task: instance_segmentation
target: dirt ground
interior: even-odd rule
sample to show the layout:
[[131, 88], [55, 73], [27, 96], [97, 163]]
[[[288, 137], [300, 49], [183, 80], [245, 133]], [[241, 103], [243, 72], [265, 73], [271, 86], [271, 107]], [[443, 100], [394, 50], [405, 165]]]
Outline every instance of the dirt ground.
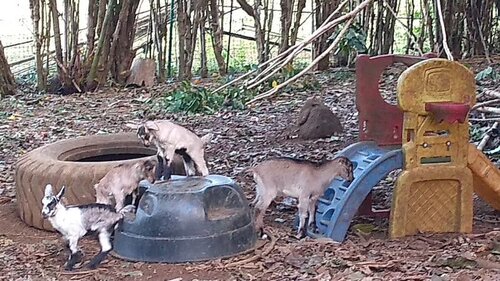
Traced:
[[[323, 100], [340, 117], [345, 133], [328, 139], [302, 141], [284, 136], [290, 124], [294, 123], [301, 106], [307, 98], [320, 93], [320, 91], [296, 91], [259, 103], [244, 111], [228, 111], [209, 116], [168, 114], [153, 110], [158, 96], [170, 90], [170, 86], [161, 85], [150, 89], [107, 89], [94, 93], [67, 96], [43, 95], [27, 91], [21, 96], [6, 98], [0, 102], [0, 141], [1, 145], [0, 168], [0, 280], [268, 280], [500, 280], [500, 214], [476, 197], [473, 234], [424, 234], [390, 241], [387, 236], [388, 220], [358, 217], [352, 222], [346, 241], [341, 244], [328, 240], [305, 238], [300, 241], [294, 238], [293, 222], [296, 210], [280, 198], [271, 207], [266, 216], [266, 230], [271, 234], [272, 240], [260, 240], [255, 251], [230, 258], [205, 262], [176, 264], [131, 263], [110, 256], [98, 270], [89, 271], [84, 268], [68, 273], [62, 269], [68, 256], [57, 234], [27, 227], [17, 216], [15, 201], [14, 174], [13, 164], [24, 153], [48, 143], [77, 136], [128, 131], [125, 122], [150, 117], [170, 119], [191, 129], [199, 135], [210, 132], [214, 133], [215, 138], [206, 151], [211, 173], [232, 177], [243, 189], [250, 201], [255, 195], [252, 179], [240, 172], [245, 168], [271, 156], [287, 156], [313, 160], [332, 158], [335, 152], [357, 141], [357, 115], [354, 98], [355, 85], [352, 72], [341, 78], [331, 71], [314, 75], [325, 90]], [[375, 204], [380, 207], [390, 207], [394, 177], [384, 180], [375, 193]], [[388, 93], [393, 92], [400, 69], [390, 69], [386, 74], [381, 85]], [[99, 250], [98, 243], [92, 239], [84, 239], [81, 243], [87, 261]]]

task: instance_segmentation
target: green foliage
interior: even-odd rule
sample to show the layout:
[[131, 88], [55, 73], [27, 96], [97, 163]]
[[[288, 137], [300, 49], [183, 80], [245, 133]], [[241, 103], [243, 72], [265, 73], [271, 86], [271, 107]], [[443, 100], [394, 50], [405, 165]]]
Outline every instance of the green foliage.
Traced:
[[[306, 61], [297, 61], [292, 64], [288, 64], [283, 67], [279, 73], [272, 76], [267, 82], [267, 86], [273, 88], [298, 74], [310, 64]], [[297, 80], [288, 86], [284, 88], [284, 91], [303, 90], [317, 90], [321, 88], [321, 86], [319, 82], [314, 75], [305, 74]]]
[[475, 77], [476, 81], [490, 80], [495, 81], [500, 80], [500, 74], [496, 72], [496, 70], [490, 66], [485, 69], [479, 72]]
[[[357, 24], [352, 24], [349, 28], [347, 32], [340, 42], [335, 52], [335, 55], [340, 55], [346, 58], [352, 54], [356, 55], [356, 53], [367, 53], [366, 40], [367, 40], [366, 35], [361, 26]], [[341, 31], [336, 31], [330, 39], [336, 38]]]
[[472, 124], [469, 128], [469, 132], [470, 138], [473, 142], [480, 142], [485, 132], [486, 128], [484, 128], [477, 124]]
[[157, 106], [160, 111], [177, 112], [184, 112], [190, 114], [204, 113], [205, 114], [213, 114], [223, 109], [245, 109], [245, 103], [255, 96], [255, 93], [242, 88], [226, 88], [224, 92], [213, 93], [205, 87], [194, 85], [187, 81], [184, 81], [172, 94], [162, 97], [157, 104]]

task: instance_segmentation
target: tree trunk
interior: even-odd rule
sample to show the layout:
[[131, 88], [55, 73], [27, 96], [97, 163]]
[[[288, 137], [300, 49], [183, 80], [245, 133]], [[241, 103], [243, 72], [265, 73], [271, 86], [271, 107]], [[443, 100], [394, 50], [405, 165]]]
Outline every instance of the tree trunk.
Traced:
[[266, 23], [261, 23], [261, 18], [262, 0], [255, 0], [253, 7], [244, 0], [237, 0], [243, 10], [250, 16], [254, 18], [254, 22], [256, 43], [257, 50], [258, 62], [262, 63], [269, 59], [269, 55], [266, 51], [269, 49], [266, 47], [266, 41], [265, 39], [266, 33], [262, 26], [266, 26]]
[[[150, 26], [154, 31], [154, 45], [157, 51], [158, 59], [158, 69], [157, 73], [158, 79], [161, 82], [165, 80], [165, 64], [164, 47], [166, 44], [165, 38], [166, 30], [166, 20], [162, 19], [161, 6], [160, 0], [150, 0], [150, 12], [152, 20]], [[166, 13], [165, 16], [166, 19]]]
[[[494, 1], [492, 0], [481, 1], [473, 0], [467, 0], [464, 5], [467, 6], [465, 15], [467, 24], [467, 38], [468, 42], [467, 47], [463, 48], [472, 55], [485, 55], [489, 56], [489, 47], [487, 42], [488, 40], [493, 47], [493, 42], [495, 41], [494, 36], [490, 36], [494, 33], [492, 20], [494, 16], [492, 12], [493, 10]], [[491, 41], [486, 39], [491, 38]], [[500, 3], [495, 4], [499, 5]]]
[[256, 40], [258, 59], [259, 64], [264, 62], [269, 59], [268, 58], [268, 54], [266, 53], [265, 40], [265, 32], [262, 27], [261, 20], [261, 11], [262, 1], [260, 0], [255, 0], [254, 5], [254, 21]]
[[192, 68], [196, 46], [197, 39], [199, 27], [201, 20], [201, 15], [200, 11], [202, 6], [202, 1], [196, 0], [190, 2], [189, 10], [194, 16], [191, 20], [191, 17], [188, 17], [188, 21], [189, 25], [187, 26], [193, 26], [190, 30], [190, 37], [188, 42], [186, 42], [187, 47], [187, 56], [186, 73], [186, 77], [191, 80], [192, 76]]
[[[315, 18], [316, 28], [319, 28], [332, 12], [337, 8], [340, 3], [340, 0], [315, 0], [316, 6], [316, 11]], [[333, 33], [333, 29], [320, 36], [320, 37], [313, 45], [313, 59], [317, 58], [321, 54], [328, 48], [327, 40]], [[326, 56], [318, 62], [316, 66], [316, 70], [327, 70], [330, 66], [330, 56]]]
[[[272, 0], [266, 0], [265, 11], [265, 22], [267, 22], [267, 25], [265, 33], [265, 48], [264, 52], [266, 55], [266, 57], [268, 57], [270, 53], [271, 39], [270, 39], [273, 22], [274, 16], [274, 1]], [[268, 7], [270, 2], [271, 6], [272, 7]]]
[[99, 0], [89, 0], [88, 12], [87, 37], [87, 55], [89, 56], [93, 51], [95, 39], [95, 34], [97, 22], [97, 17], [99, 9], [98, 8], [98, 4]]
[[15, 93], [16, 85], [16, 84], [15, 80], [11, 71], [7, 60], [5, 56], [3, 46], [1, 40], [0, 43], [0, 99], [7, 95], [11, 95]]
[[115, 27], [111, 44], [109, 57], [107, 66], [114, 81], [120, 85], [125, 85], [130, 72], [130, 68], [136, 52], [131, 49], [135, 38], [135, 25], [136, 13], [140, 0], [123, 0], [122, 4]]
[[59, 13], [57, 8], [57, 4], [56, 0], [49, 0], [49, 6], [51, 10], [53, 21], [54, 41], [56, 52], [55, 54], [58, 61], [58, 69], [60, 76], [62, 71], [60, 65], [64, 63], [63, 58], [62, 45], [61, 38], [60, 33], [61, 35], [59, 24]]
[[187, 23], [186, 17], [188, 17], [187, 10], [187, 4], [186, 0], [178, 0], [177, 8], [178, 24], [178, 30], [179, 58], [178, 75], [178, 79], [182, 81], [182, 80], [186, 80], [190, 78], [186, 77], [187, 56], [186, 51], [186, 37], [191, 35], [189, 31], [190, 27]]
[[289, 39], [290, 30], [292, 23], [293, 10], [294, 0], [280, 0], [281, 12], [280, 23], [281, 21], [281, 30], [279, 54], [285, 51], [289, 48], [290, 44]]
[[114, 11], [117, 6], [117, 0], [111, 0], [108, 4], [108, 6], [106, 10], [106, 14], [103, 21], [95, 55], [93, 59], [90, 71], [87, 77], [87, 83], [86, 87], [90, 90], [96, 89], [95, 88], [104, 81], [105, 81], [107, 77], [102, 77], [103, 75], [98, 79], [98, 70], [103, 67], [107, 60], [107, 56], [109, 48], [109, 38], [111, 37], [112, 29], [111, 23], [112, 24], [114, 15]]
[[217, 0], [208, 0], [208, 7], [210, 11], [210, 22], [212, 37], [213, 47], [215, 56], [218, 66], [219, 70], [219, 74], [223, 76], [223, 75], [227, 74], [227, 66], [225, 62], [222, 54], [223, 48], [223, 36], [219, 13], [220, 15], [219, 7], [217, 4]]
[[39, 0], [30, 0], [31, 20], [32, 18], [33, 25], [34, 39], [33, 39], [35, 47], [35, 58], [37, 77], [37, 90], [42, 91], [46, 89], [47, 82], [46, 79], [46, 74], [44, 70], [42, 56], [43, 36], [44, 32], [43, 27], [43, 22], [40, 21], [40, 11], [41, 9]]
[[[412, 46], [412, 40], [410, 35], [413, 34], [413, 25], [414, 19], [415, 5], [413, 1], [409, 1], [406, 3], [407, 13], [407, 22], [406, 24], [409, 30], [409, 34], [410, 34], [407, 39], [406, 46], [406, 52], [404, 53], [408, 54], [411, 49], [416, 47], [417, 46]], [[424, 33], [423, 30], [420, 32]]]
[[[200, 26], [201, 55], [200, 60], [201, 60], [200, 69], [200, 74], [201, 78], [207, 78], [208, 76], [207, 58], [206, 37], [205, 23], [207, 18], [207, 8], [209, 8], [205, 5], [200, 9], [199, 13], [201, 13]], [[204, 1], [203, 0], [202, 4], [207, 2]]]
[[[102, 29], [104, 25], [105, 17], [107, 13], [107, 8], [105, 7], [111, 7], [107, 4], [109, 4], [109, 0], [98, 0], [99, 2], [99, 8], [97, 16], [96, 30], [96, 34], [100, 35], [102, 33]], [[114, 7], [116, 4], [113, 6]]]
[[302, 14], [306, 4], [306, 0], [298, 0], [297, 7], [297, 11], [295, 14], [295, 21], [292, 28], [290, 38], [290, 45], [295, 45], [297, 41], [298, 33], [299, 28], [301, 23]]

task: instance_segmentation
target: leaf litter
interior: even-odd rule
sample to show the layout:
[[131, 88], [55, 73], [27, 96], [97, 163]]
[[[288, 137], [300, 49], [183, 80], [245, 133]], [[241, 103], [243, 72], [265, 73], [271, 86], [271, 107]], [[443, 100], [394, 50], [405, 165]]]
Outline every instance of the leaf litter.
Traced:
[[[272, 231], [273, 241], [259, 240], [257, 250], [234, 257], [204, 262], [176, 264], [131, 263], [110, 256], [103, 264], [101, 269], [87, 272], [84, 267], [76, 270], [82, 274], [64, 274], [63, 265], [67, 256], [58, 235], [30, 228], [21, 223], [15, 213], [14, 166], [17, 159], [25, 153], [44, 145], [58, 140], [93, 134], [106, 134], [126, 131], [125, 122], [150, 117], [173, 120], [200, 135], [210, 132], [215, 136], [206, 151], [211, 173], [226, 175], [236, 180], [251, 201], [255, 195], [252, 178], [241, 171], [269, 157], [286, 156], [317, 161], [333, 157], [337, 151], [357, 141], [358, 126], [355, 105], [355, 84], [352, 75], [339, 79], [334, 73], [325, 72], [316, 74], [316, 78], [323, 87], [323, 91], [299, 91], [260, 102], [243, 111], [225, 111], [210, 115], [193, 115], [171, 114], [151, 109], [156, 99], [169, 90], [170, 85], [158, 85], [149, 89], [120, 89], [108, 88], [92, 93], [67, 96], [41, 95], [27, 89], [22, 96], [8, 97], [0, 102], [0, 209], [2, 229], [0, 233], [0, 274], [3, 280], [116, 280], [290, 280], [495, 280], [499, 275], [500, 224], [497, 212], [476, 197], [474, 228], [474, 234], [425, 234], [393, 240], [387, 238], [388, 219], [357, 217], [353, 220], [345, 242], [341, 244], [327, 239], [295, 239], [293, 225], [296, 209], [289, 207], [297, 202], [284, 198], [275, 201], [266, 218], [267, 230]], [[302, 103], [313, 95], [322, 96], [323, 100], [341, 120], [345, 133], [328, 139], [303, 141], [287, 136], [289, 125], [294, 124]], [[374, 196], [375, 206], [383, 208], [390, 207], [392, 191], [397, 174], [392, 174], [378, 185]], [[393, 93], [401, 69], [391, 69], [383, 75], [382, 93]], [[86, 260], [99, 250], [97, 242], [87, 238], [82, 243]]]

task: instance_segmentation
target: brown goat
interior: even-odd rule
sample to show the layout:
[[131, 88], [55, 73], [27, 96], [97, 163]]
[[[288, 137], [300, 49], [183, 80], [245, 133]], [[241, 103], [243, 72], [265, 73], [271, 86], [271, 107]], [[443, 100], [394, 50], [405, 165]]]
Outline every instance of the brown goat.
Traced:
[[254, 167], [249, 169], [253, 174], [254, 181], [256, 182], [256, 197], [252, 204], [254, 204], [256, 209], [256, 226], [261, 232], [263, 228], [263, 219], [265, 212], [273, 200], [278, 196], [286, 196], [298, 198], [299, 226], [296, 238], [300, 239], [305, 233], [305, 221], [308, 216], [308, 226], [314, 225], [315, 220], [316, 202], [324, 193], [326, 189], [335, 177], [339, 176], [348, 181], [353, 181], [353, 165], [351, 161], [345, 157], [341, 156], [333, 160], [320, 164], [308, 161], [300, 160], [289, 158], [281, 158], [265, 161]]
[[204, 176], [208, 175], [209, 173], [204, 157], [204, 150], [206, 145], [212, 138], [213, 134], [207, 134], [201, 138], [189, 130], [181, 126], [166, 120], [158, 120], [154, 121], [148, 121], [140, 125], [127, 124], [128, 127], [137, 128], [137, 134], [145, 146], [149, 146], [153, 143], [158, 148], [158, 155], [166, 160], [166, 166], [170, 168], [175, 154], [181, 155], [183, 160], [187, 177], [195, 175], [197, 170]]
[[115, 209], [118, 213], [123, 208], [125, 199], [127, 195], [132, 195], [132, 204], [134, 204], [136, 199], [138, 186], [140, 181], [145, 179], [152, 183], [155, 183], [155, 168], [156, 164], [155, 161], [148, 160], [131, 163], [121, 164], [111, 169], [94, 187], [96, 191], [96, 203], [108, 204], [112, 204], [111, 198], [114, 198], [115, 204]]

